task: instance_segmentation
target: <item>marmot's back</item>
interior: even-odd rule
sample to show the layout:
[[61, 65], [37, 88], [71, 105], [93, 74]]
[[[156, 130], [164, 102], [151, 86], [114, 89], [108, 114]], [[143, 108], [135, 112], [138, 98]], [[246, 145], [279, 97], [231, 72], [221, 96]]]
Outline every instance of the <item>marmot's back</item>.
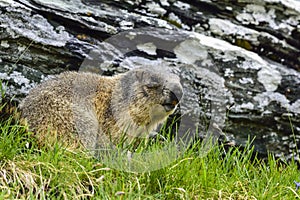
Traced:
[[[88, 73], [66, 72], [54, 77], [54, 78], [44, 82], [32, 90], [27, 97], [23, 100], [19, 106], [22, 114], [22, 117], [26, 119], [31, 130], [40, 132], [50, 130], [48, 129], [55, 130], [62, 134], [71, 133], [75, 132], [74, 113], [74, 105], [78, 105], [83, 102], [91, 106], [92, 102], [92, 96], [95, 96], [101, 82], [103, 82], [103, 77], [94, 74]], [[105, 85], [103, 85], [103, 89], [105, 89]]]
[[94, 149], [112, 141], [114, 143], [119, 142], [125, 130], [128, 130], [128, 136], [133, 137], [139, 136], [143, 133], [148, 133], [155, 129], [157, 125], [163, 122], [173, 112], [182, 96], [182, 87], [178, 77], [173, 74], [164, 74], [148, 68], [139, 68], [123, 74], [111, 77], [105, 77], [95, 74], [88, 73], [66, 72], [44, 82], [31, 91], [27, 97], [20, 103], [20, 109], [23, 117], [27, 120], [30, 129], [37, 133], [38, 138], [43, 138], [48, 130], [54, 131], [60, 135], [69, 135], [75, 133], [75, 138], [78, 137], [82, 144], [89, 149]]

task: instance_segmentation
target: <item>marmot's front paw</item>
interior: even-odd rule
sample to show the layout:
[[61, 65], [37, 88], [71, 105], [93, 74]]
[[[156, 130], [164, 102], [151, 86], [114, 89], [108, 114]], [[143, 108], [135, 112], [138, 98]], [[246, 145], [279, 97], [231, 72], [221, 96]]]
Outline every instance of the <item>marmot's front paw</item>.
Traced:
[[163, 143], [167, 141], [167, 139], [162, 135], [157, 132], [153, 131], [151, 131], [149, 135], [150, 136], [148, 136], [151, 141], [156, 142]]

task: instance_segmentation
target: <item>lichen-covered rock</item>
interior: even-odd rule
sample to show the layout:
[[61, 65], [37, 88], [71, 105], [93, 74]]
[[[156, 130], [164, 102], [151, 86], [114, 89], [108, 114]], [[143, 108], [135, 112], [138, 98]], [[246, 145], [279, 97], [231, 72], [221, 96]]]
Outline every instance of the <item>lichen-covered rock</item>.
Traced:
[[108, 75], [125, 71], [133, 67], [147, 64], [168, 66], [181, 77], [185, 92], [181, 105], [182, 121], [182, 133], [190, 128], [199, 128], [201, 134], [216, 125], [238, 144], [245, 144], [249, 138], [255, 138], [254, 143], [258, 151], [263, 152], [270, 151], [279, 156], [283, 154], [288, 157], [299, 148], [300, 136], [300, 42], [300, 3], [292, 0], [286, 1], [237, 2], [183, 1], [158, 0], [146, 3], [142, 1], [99, 1], [78, 0], [74, 1], [62, 0], [51, 1], [29, 0], [7, 1], [0, 0], [0, 79], [7, 83], [7, 93], [17, 99], [22, 99], [32, 87], [49, 76], [67, 70], [78, 70], [91, 71]]
[[44, 74], [39, 71], [33, 69], [26, 66], [20, 65], [13, 65], [9, 63], [0, 63], [2, 64], [0, 70], [0, 78], [2, 85], [2, 87], [10, 97], [14, 97], [14, 99], [18, 101], [23, 98], [24, 98], [27, 93], [28, 95], [29, 90], [36, 86], [37, 82], [38, 83], [45, 78]]

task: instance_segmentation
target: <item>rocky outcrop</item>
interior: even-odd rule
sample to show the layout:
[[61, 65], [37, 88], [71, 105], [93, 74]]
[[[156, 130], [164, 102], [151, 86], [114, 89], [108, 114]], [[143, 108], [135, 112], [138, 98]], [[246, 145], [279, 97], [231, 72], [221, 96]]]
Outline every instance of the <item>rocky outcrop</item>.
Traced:
[[300, 27], [300, 3], [292, 0], [286, 1], [238, 2], [178, 1], [105, 1], [77, 0], [72, 2], [65, 0], [50, 1], [30, 0], [0, 0], [0, 79], [7, 84], [7, 93], [20, 101], [36, 84], [49, 76], [67, 70], [83, 70], [110, 75], [128, 70], [132, 67], [148, 64], [168, 66], [181, 77], [186, 94], [181, 105], [181, 112], [184, 116], [181, 121], [182, 133], [191, 128], [199, 127], [201, 135], [216, 125], [238, 144], [245, 144], [249, 138], [255, 138], [254, 143], [258, 152], [272, 151], [278, 156], [291, 157], [299, 149], [300, 131]]

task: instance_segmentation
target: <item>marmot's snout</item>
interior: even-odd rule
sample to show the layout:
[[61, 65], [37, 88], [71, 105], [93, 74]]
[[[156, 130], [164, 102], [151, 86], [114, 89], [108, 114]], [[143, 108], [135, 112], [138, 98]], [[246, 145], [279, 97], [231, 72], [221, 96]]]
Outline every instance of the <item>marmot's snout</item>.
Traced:
[[170, 112], [170, 111], [174, 110], [179, 103], [183, 95], [182, 85], [181, 87], [181, 85], [177, 83], [172, 83], [174, 84], [169, 84], [163, 89], [164, 97], [165, 97], [164, 101], [162, 105], [163, 105], [166, 111], [166, 112]]

